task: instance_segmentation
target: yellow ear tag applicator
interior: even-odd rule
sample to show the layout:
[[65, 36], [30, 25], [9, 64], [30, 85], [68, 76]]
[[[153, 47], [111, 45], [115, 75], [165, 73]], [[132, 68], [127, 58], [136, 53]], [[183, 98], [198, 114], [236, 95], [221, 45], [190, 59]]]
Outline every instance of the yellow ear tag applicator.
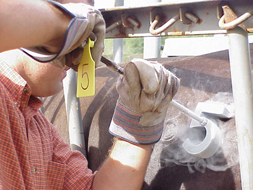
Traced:
[[94, 45], [94, 41], [93, 41], [89, 38], [88, 37], [86, 46], [84, 47], [83, 54], [81, 62], [78, 67], [77, 82], [77, 92], [76, 96], [79, 98], [80, 97], [94, 96], [95, 94], [95, 62], [92, 57], [91, 54], [90, 47], [91, 49]]

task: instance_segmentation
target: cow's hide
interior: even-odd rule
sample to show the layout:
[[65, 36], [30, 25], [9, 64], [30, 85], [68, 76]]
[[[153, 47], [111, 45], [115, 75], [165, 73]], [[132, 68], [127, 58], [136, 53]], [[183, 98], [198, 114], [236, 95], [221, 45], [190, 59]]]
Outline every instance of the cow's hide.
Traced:
[[[177, 190], [181, 189], [194, 190], [237, 190], [241, 189], [240, 173], [234, 118], [226, 120], [219, 120], [215, 118], [210, 118], [221, 128], [223, 140], [222, 145], [215, 155], [207, 159], [196, 158], [186, 153], [182, 147], [182, 142], [190, 135], [194, 135], [190, 138], [195, 138], [200, 131], [194, 131], [189, 129], [190, 120], [174, 107], [170, 106], [165, 122], [165, 126], [163, 135], [160, 141], [154, 145], [153, 150], [143, 186], [143, 190]], [[232, 91], [228, 58], [228, 51], [223, 51], [202, 56], [194, 57], [178, 57], [166, 58], [157, 60], [181, 79], [181, 85], [174, 99], [192, 110], [194, 110], [198, 102], [212, 101], [233, 105]], [[83, 124], [85, 135], [88, 156], [89, 166], [92, 170], [96, 170], [104, 160], [112, 143], [112, 137], [108, 132], [108, 127], [111, 120], [118, 95], [115, 88], [115, 84], [119, 74], [111, 72], [105, 67], [101, 67], [96, 70], [96, 96], [80, 99]], [[58, 94], [44, 99], [44, 112], [51, 122], [56, 126], [66, 142], [69, 143], [63, 92]]]

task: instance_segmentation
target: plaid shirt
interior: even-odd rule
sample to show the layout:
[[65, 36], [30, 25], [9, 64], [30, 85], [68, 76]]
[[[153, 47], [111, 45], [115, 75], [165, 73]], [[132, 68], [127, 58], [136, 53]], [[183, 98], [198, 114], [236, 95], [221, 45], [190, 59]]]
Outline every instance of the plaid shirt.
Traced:
[[94, 176], [87, 166], [87, 161], [83, 155], [77, 151], [71, 151], [69, 146], [63, 141], [56, 130], [40, 112], [39, 109], [43, 103], [37, 98], [31, 95], [31, 91], [25, 80], [8, 66], [4, 62], [0, 62], [0, 150], [0, 189], [16, 189], [20, 190], [27, 189], [31, 190], [48, 189], [90, 189]]

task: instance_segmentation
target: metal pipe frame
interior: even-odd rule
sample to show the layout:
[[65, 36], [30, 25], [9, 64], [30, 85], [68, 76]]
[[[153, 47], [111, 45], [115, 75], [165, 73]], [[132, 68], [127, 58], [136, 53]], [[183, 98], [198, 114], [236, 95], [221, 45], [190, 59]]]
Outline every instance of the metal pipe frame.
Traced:
[[[112, 25], [118, 22], [121, 18], [122, 14], [126, 17], [130, 16], [137, 19], [140, 24], [140, 26], [133, 31], [131, 28], [127, 28], [120, 24], [112, 29], [106, 34], [106, 38], [121, 38], [142, 37], [146, 37], [153, 36], [149, 31], [150, 25], [155, 19], [155, 15], [159, 15], [160, 19], [158, 25], [157, 23], [157, 28], [164, 25], [169, 19], [174, 17], [175, 15], [180, 14], [180, 21], [175, 22], [173, 25], [160, 33], [156, 36], [170, 36], [195, 35], [218, 34], [226, 34], [226, 29], [221, 29], [218, 24], [219, 19], [222, 17], [223, 13], [222, 6], [225, 5], [229, 5], [235, 11], [238, 16], [240, 16], [253, 9], [253, 5], [252, 0], [172, 0], [167, 3], [163, 3], [163, 2], [141, 7], [124, 7], [124, 6], [112, 8], [100, 9], [105, 19], [107, 28], [111, 28], [111, 24]], [[247, 27], [249, 32], [253, 32], [253, 23], [252, 18], [246, 20], [243, 24]], [[195, 19], [199, 18], [198, 19], [197, 23], [188, 18], [188, 14], [194, 15]]]
[[248, 40], [248, 35], [246, 31], [239, 27], [227, 31], [229, 40], [229, 50], [230, 66], [232, 81], [233, 96], [234, 100], [235, 108], [235, 115], [237, 135], [239, 155], [242, 186], [243, 190], [253, 189], [253, 92], [251, 68], [249, 47]]
[[72, 69], [71, 69], [67, 71], [67, 77], [63, 80], [64, 94], [67, 117], [69, 129], [69, 137], [71, 150], [77, 150], [81, 152], [86, 157], [86, 153], [84, 135], [83, 131], [84, 131], [82, 124], [82, 120], [79, 97], [78, 99], [76, 96], [77, 80], [77, 73]]

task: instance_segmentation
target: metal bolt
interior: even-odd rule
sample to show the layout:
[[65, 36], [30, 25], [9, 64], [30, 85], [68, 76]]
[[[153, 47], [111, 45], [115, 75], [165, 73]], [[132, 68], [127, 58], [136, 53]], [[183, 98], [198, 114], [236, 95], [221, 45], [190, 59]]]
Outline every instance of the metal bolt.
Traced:
[[111, 25], [110, 26], [106, 28], [106, 33], [110, 32], [111, 31], [121, 24], [123, 22], [120, 20], [116, 22]]
[[126, 19], [128, 22], [134, 26], [134, 28], [138, 28], [140, 25], [140, 23], [134, 19], [130, 17], [127, 17]]
[[192, 21], [192, 22], [197, 23], [198, 23], [199, 19], [198, 17], [190, 13], [186, 12], [185, 15], [185, 17]]

